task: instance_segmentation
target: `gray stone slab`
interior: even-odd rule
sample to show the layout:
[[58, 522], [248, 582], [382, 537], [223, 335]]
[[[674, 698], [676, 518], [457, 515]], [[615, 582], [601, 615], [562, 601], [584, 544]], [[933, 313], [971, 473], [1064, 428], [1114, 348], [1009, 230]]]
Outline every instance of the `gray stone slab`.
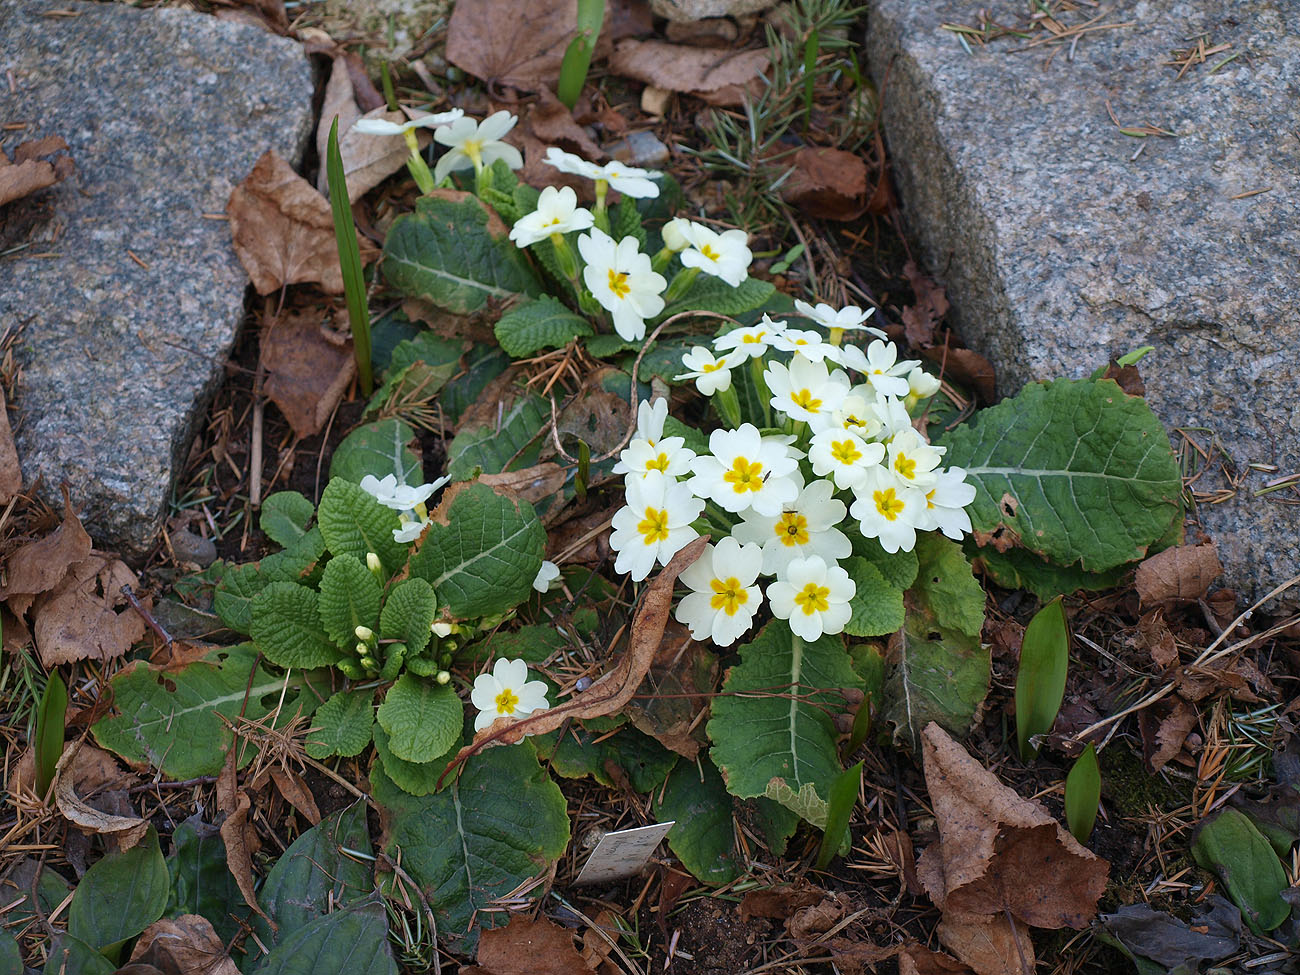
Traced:
[[[1107, 2], [1103, 21], [1133, 26], [1095, 31], [1070, 44], [1021, 50], [1026, 42], [1007, 37], [968, 53], [945, 24], [975, 24], [980, 7], [1005, 25], [1024, 18], [1022, 0], [871, 0], [867, 44], [872, 73], [884, 90], [885, 128], [905, 215], [929, 266], [946, 285], [961, 336], [998, 366], [1000, 392], [1013, 393], [1027, 380], [1087, 373], [1110, 358], [1147, 344], [1157, 349], [1142, 363], [1150, 403], [1171, 428], [1183, 428], [1208, 450], [1217, 443], [1231, 463], [1232, 477], [1217, 462], [1193, 487], [1200, 493], [1222, 489], [1228, 501], [1198, 504], [1195, 516], [1218, 543], [1227, 585], [1256, 598], [1300, 571], [1300, 488], [1257, 494], [1275, 478], [1300, 472], [1300, 47], [1290, 0]], [[1233, 47], [1178, 77], [1170, 52], [1190, 47], [1203, 32], [1210, 45], [1230, 43]], [[1151, 125], [1177, 133], [1175, 138], [1127, 136], [1112, 120], [1107, 103], [1123, 127]], [[1103, 11], [1090, 7], [1062, 18], [1076, 23]]]
[[25, 128], [0, 130], [1, 145], [57, 134], [68, 141], [78, 169], [72, 180], [0, 210], [0, 327], [21, 327], [17, 443], [27, 483], [43, 478], [43, 495], [56, 499], [65, 479], [96, 540], [139, 556], [155, 539], [195, 425], [219, 380], [243, 313], [247, 276], [232, 252], [227, 222], [204, 215], [222, 215], [230, 192], [268, 147], [296, 162], [311, 128], [312, 71], [298, 43], [257, 29], [178, 9], [142, 9], [74, 0], [3, 0], [0, 4], [0, 122]]

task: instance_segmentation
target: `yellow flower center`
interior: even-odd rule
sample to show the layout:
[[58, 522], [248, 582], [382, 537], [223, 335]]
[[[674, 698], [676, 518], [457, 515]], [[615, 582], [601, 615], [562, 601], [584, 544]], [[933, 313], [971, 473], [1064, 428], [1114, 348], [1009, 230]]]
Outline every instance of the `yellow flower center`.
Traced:
[[498, 715], [509, 715], [514, 713], [520, 701], [518, 696], [511, 688], [505, 688], [495, 697], [495, 703]]
[[763, 487], [762, 462], [749, 462], [745, 457], [737, 457], [732, 468], [724, 473], [723, 478], [725, 482], [732, 484], [735, 492], [742, 495], [745, 491], [758, 492]]
[[902, 499], [897, 498], [894, 488], [889, 488], [883, 491], [875, 491], [872, 496], [879, 514], [889, 521], [894, 521], [903, 510], [905, 505]]
[[932, 500], [937, 490], [937, 486], [926, 493], [927, 506], [927, 510], [937, 507]]
[[843, 441], [831, 441], [831, 455], [834, 460], [844, 465], [850, 465], [861, 459], [864, 455], [857, 448], [852, 440], [847, 439]]
[[643, 543], [648, 546], [667, 540], [669, 534], [668, 523], [668, 514], [666, 510], [647, 507], [642, 521], [638, 523], [637, 529], [643, 538]]
[[470, 159], [477, 170], [482, 168], [482, 160], [481, 156], [482, 144], [481, 140], [471, 139], [463, 143], [462, 148], [465, 153]]
[[699, 371], [703, 373], [711, 373], [721, 370], [724, 366], [726, 360], [721, 360], [711, 363], [706, 363], [701, 366]]
[[734, 616], [741, 606], [745, 605], [749, 598], [746, 590], [735, 577], [729, 577], [725, 580], [716, 578], [711, 581], [711, 587], [714, 594], [710, 600], [711, 607], [716, 610], [722, 610], [729, 616]]
[[794, 404], [809, 412], [818, 412], [822, 403], [820, 398], [813, 397], [809, 389], [802, 389], [791, 394], [791, 399]]
[[825, 612], [829, 606], [828, 598], [830, 591], [828, 587], [818, 585], [814, 582], [808, 582], [801, 591], [794, 596], [794, 602], [805, 614], [810, 616], [815, 612]]
[[656, 458], [646, 463], [646, 471], [657, 470], [666, 473], [670, 463], [667, 454], [660, 452]]
[[908, 457], [900, 451], [894, 462], [894, 469], [900, 476], [910, 480], [915, 479], [916, 460]]
[[786, 547], [806, 544], [809, 540], [809, 536], [807, 519], [797, 512], [783, 512], [774, 528], [774, 533]]
[[617, 298], [624, 299], [630, 292], [630, 285], [627, 284], [628, 272], [618, 272], [611, 268], [608, 273], [608, 285], [610, 290]]
[[718, 261], [721, 255], [716, 251], [709, 244], [705, 244], [700, 250], [701, 254], [711, 261]]
[[765, 330], [754, 334], [748, 334], [742, 337], [742, 344], [761, 344], [765, 341], [766, 333]]
[[867, 421], [858, 417], [853, 414], [849, 414], [844, 417], [843, 424], [846, 429], [852, 427], [865, 428], [867, 425]]
[[551, 220], [544, 224], [543, 223], [543, 227], [547, 227], [559, 225], [561, 223], [561, 219], [557, 216], [552, 218]]

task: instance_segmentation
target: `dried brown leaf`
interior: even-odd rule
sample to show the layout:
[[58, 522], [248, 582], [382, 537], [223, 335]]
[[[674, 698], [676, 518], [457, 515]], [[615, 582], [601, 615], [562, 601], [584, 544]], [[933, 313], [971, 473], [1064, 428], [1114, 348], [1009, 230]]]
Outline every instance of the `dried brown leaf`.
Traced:
[[[252, 825], [247, 820], [252, 801], [246, 792], [240, 790], [234, 800], [234, 808], [221, 823], [220, 834], [226, 846], [228, 867], [247, 905], [274, 927], [274, 923], [262, 910], [257, 902], [250, 844]], [[233, 769], [233, 761], [228, 761], [227, 766]], [[236, 749], [230, 749], [230, 756], [234, 756]]]
[[1179, 661], [1179, 655], [1175, 639], [1161, 612], [1157, 610], [1143, 616], [1139, 621], [1137, 630], [1139, 645], [1147, 650], [1156, 666], [1162, 670], [1166, 669]]
[[963, 963], [942, 952], [934, 952], [917, 944], [903, 946], [899, 954], [899, 975], [971, 975], [971, 969]]
[[847, 914], [851, 906], [848, 896], [842, 893], [828, 894], [821, 902], [797, 910], [786, 920], [786, 927], [791, 937], [797, 941], [808, 939], [828, 931]]
[[290, 314], [272, 320], [263, 328], [260, 346], [260, 360], [266, 374], [263, 391], [279, 408], [298, 437], [303, 438], [319, 433], [342, 398], [355, 373], [355, 361], [350, 340], [327, 330], [321, 325], [318, 314], [307, 312]]
[[596, 975], [594, 971], [574, 945], [573, 936], [569, 931], [544, 918], [532, 919], [517, 914], [512, 916], [506, 926], [482, 931], [477, 956], [478, 965], [483, 975]]
[[826, 891], [805, 882], [790, 885], [756, 889], [745, 893], [739, 908], [739, 917], [743, 924], [755, 916], [785, 921], [798, 911], [823, 902], [828, 896]]
[[0, 598], [8, 599], [20, 594], [29, 596], [48, 592], [64, 579], [71, 565], [85, 560], [90, 554], [93, 542], [82, 526], [65, 494], [64, 518], [59, 527], [45, 537], [20, 547], [9, 556], [6, 566], [7, 581], [0, 593]]
[[856, 219], [865, 211], [868, 173], [866, 164], [860, 156], [840, 149], [821, 147], [803, 147], [793, 157], [793, 171], [781, 186], [781, 198], [811, 217], [844, 221]]
[[[633, 417], [627, 398], [599, 388], [598, 380], [585, 383], [585, 389], [561, 410], [556, 424], [559, 435], [576, 437], [587, 444], [593, 457], [615, 450], [626, 438]], [[601, 370], [592, 377], [598, 377], [606, 370]]]
[[[328, 136], [333, 122], [337, 117], [340, 146], [347, 132], [362, 113], [357, 103], [346, 56], [338, 52], [333, 58], [330, 75], [325, 88], [315, 140], [318, 158], [323, 161], [327, 158]], [[327, 166], [321, 164], [316, 186], [322, 194], [328, 194]], [[352, 183], [349, 179], [349, 192]]]
[[628, 649], [613, 667], [582, 692], [563, 704], [519, 719], [501, 717], [475, 735], [471, 743], [461, 749], [449, 765], [443, 776], [483, 749], [492, 745], [517, 743], [528, 735], [543, 734], [556, 729], [570, 719], [582, 720], [618, 712], [631, 700], [650, 666], [667, 624], [677, 577], [700, 557], [707, 543], [707, 535], [694, 540], [677, 553], [645, 588], [640, 605], [630, 626]]
[[7, 408], [3, 391], [0, 389], [0, 504], [5, 504], [21, 491], [23, 481], [19, 459], [16, 450], [7, 412]]
[[503, 489], [535, 505], [556, 495], [563, 486], [566, 476], [563, 468], [553, 462], [544, 462], [528, 468], [502, 473], [480, 475], [479, 481], [496, 489]]
[[184, 914], [177, 917], [160, 919], [149, 926], [140, 936], [131, 953], [130, 961], [153, 966], [166, 975], [239, 975], [239, 971], [210, 922], [201, 915]]
[[573, 114], [554, 94], [544, 88], [539, 91], [537, 101], [530, 110], [527, 117], [527, 126], [536, 139], [549, 146], [554, 145], [568, 151], [576, 153], [593, 162], [602, 160], [606, 154], [574, 119]]
[[940, 838], [921, 855], [917, 873], [930, 895], [949, 920], [974, 920], [1006, 912], [1035, 927], [1084, 927], [1096, 913], [1096, 903], [1104, 888], [1109, 864], [1083, 847], [1038, 804], [1021, 798], [975, 760], [937, 724], [931, 722], [923, 732], [924, 771]]
[[666, 90], [700, 96], [714, 105], [740, 105], [747, 89], [761, 84], [761, 77], [770, 64], [766, 49], [736, 51], [728, 48], [701, 48], [654, 40], [624, 40], [617, 44], [609, 62], [611, 72]]
[[108, 790], [122, 790], [137, 782], [136, 776], [123, 773], [109, 753], [80, 741], [74, 741], [67, 744], [56, 766], [53, 789], [56, 806], [65, 818], [88, 833], [109, 836], [124, 850], [133, 847], [142, 839], [148, 828], [148, 821], [138, 817], [121, 815], [101, 808], [105, 803], [99, 798], [94, 806], [83, 795], [101, 795]]
[[1204, 597], [1207, 589], [1222, 572], [1215, 545], [1211, 542], [1200, 545], [1173, 546], [1146, 559], [1136, 569], [1135, 586], [1142, 604], [1191, 602]]
[[874, 974], [878, 964], [898, 954], [899, 946], [878, 946], [868, 942], [860, 942], [842, 937], [832, 937], [815, 943], [817, 948], [829, 950], [837, 970], [844, 975], [866, 975], [868, 968]]
[[999, 915], [979, 921], [961, 921], [945, 918], [940, 921], [937, 931], [940, 942], [960, 960], [968, 965], [978, 975], [1034, 975], [1035, 954], [1028, 928], [1013, 920], [1009, 922], [1005, 915]]
[[[317, 283], [328, 293], [342, 294], [343, 284], [329, 202], [273, 150], [266, 151], [249, 174], [233, 191], [226, 208], [231, 227], [233, 247], [259, 294], [268, 294], [289, 283]], [[367, 242], [362, 242], [363, 259], [374, 252]]]
[[926, 358], [941, 365], [945, 377], [954, 379], [975, 390], [984, 402], [993, 403], [996, 393], [996, 379], [994, 367], [988, 359], [970, 349], [953, 347], [949, 345], [921, 349], [922, 355]]
[[1102, 378], [1114, 380], [1126, 394], [1141, 397], [1145, 396], [1145, 385], [1137, 365], [1119, 366], [1112, 361]]
[[454, 6], [447, 30], [447, 57], [450, 62], [490, 84], [508, 85], [528, 92], [555, 85], [566, 48], [577, 29], [577, 0], [538, 0], [525, 4], [512, 0], [462, 0]]
[[1149, 771], [1154, 773], [1159, 771], [1179, 754], [1189, 734], [1198, 726], [1199, 718], [1197, 710], [1182, 698], [1175, 696], [1172, 708], [1157, 721], [1156, 715], [1150, 708], [1139, 713], [1139, 727], [1143, 741], [1144, 761]]
[[39, 158], [67, 151], [69, 147], [61, 137], [49, 136], [44, 138], [23, 143], [15, 148], [12, 160], [0, 149], [0, 206], [50, 186], [68, 177], [75, 169], [71, 157], [67, 155], [58, 156], [52, 161]]
[[271, 777], [282, 796], [314, 827], [321, 821], [321, 814], [312, 793], [301, 776], [290, 770], [274, 766], [270, 771]]
[[669, 749], [693, 761], [704, 743], [704, 723], [698, 716], [709, 704], [709, 696], [714, 689], [719, 671], [717, 657], [702, 643], [692, 640], [687, 629], [675, 621], [669, 621], [654, 660], [635, 698], [624, 709], [631, 724]]
[[950, 307], [944, 288], [919, 269], [915, 262], [907, 261], [903, 270], [915, 297], [915, 302], [902, 312], [905, 336], [909, 344], [916, 348], [928, 348], [934, 344], [935, 333]]
[[[93, 552], [89, 557], [68, 567], [67, 574], [53, 589], [36, 597], [31, 608], [33, 638], [42, 661], [46, 668], [87, 658], [103, 662], [122, 656], [145, 633], [146, 625], [142, 617], [129, 604], [122, 592], [123, 586], [138, 587], [138, 578], [125, 564], [114, 558]], [[140, 602], [148, 609], [152, 602], [143, 597]]]

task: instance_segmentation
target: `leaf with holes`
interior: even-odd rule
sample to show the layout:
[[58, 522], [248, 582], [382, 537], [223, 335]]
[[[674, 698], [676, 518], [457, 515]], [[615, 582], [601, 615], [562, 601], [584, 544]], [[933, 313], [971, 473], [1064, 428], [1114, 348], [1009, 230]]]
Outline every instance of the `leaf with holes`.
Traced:
[[383, 639], [400, 641], [406, 645], [410, 656], [419, 655], [428, 644], [431, 636], [431, 626], [434, 622], [437, 602], [431, 586], [424, 579], [408, 578], [394, 586], [385, 601], [380, 618], [379, 632]]
[[422, 482], [422, 472], [419, 459], [409, 446], [415, 440], [415, 430], [396, 417], [362, 425], [348, 434], [335, 450], [331, 459], [330, 478], [343, 478], [358, 485], [368, 473], [380, 479], [394, 473], [402, 483], [414, 485]]
[[990, 675], [990, 652], [980, 644], [985, 596], [959, 546], [941, 536], [925, 532], [918, 537], [916, 551], [920, 565], [915, 584], [905, 597], [906, 621], [890, 643], [889, 662], [893, 665], [882, 692], [882, 718], [895, 725], [895, 738], [919, 750], [921, 730], [932, 720], [956, 734], [965, 734], [988, 691]]
[[964, 468], [978, 494], [968, 509], [978, 542], [999, 547], [1020, 546], [1064, 567], [1077, 564], [1087, 572], [1101, 572], [1143, 558], [1181, 516], [1181, 479], [1166, 431], [1143, 399], [1127, 395], [1112, 380], [1057, 380], [1048, 384], [1030, 383], [1015, 397], [980, 412], [972, 422], [958, 427], [940, 442], [947, 448], [945, 464]]
[[465, 483], [449, 488], [434, 513], [418, 552], [410, 560], [410, 574], [430, 583], [443, 610], [456, 619], [494, 616], [514, 608], [529, 597], [545, 551], [546, 533], [532, 506], [526, 501], [510, 498], [481, 483]]
[[451, 685], [439, 685], [405, 673], [389, 690], [377, 713], [378, 722], [388, 735], [388, 746], [396, 756], [408, 762], [419, 763], [429, 762], [445, 753], [460, 735], [464, 720], [464, 706]]
[[720, 696], [714, 700], [707, 732], [714, 745], [711, 755], [726, 779], [728, 791], [742, 798], [768, 795], [811, 821], [822, 815], [829, 787], [841, 770], [836, 749], [837, 733], [832, 716], [846, 708], [840, 689], [860, 687], [841, 636], [828, 634], [811, 643], [794, 634], [785, 621], [773, 620], [750, 643], [740, 648], [741, 662], [729, 670]]
[[350, 554], [340, 554], [331, 559], [325, 569], [320, 585], [318, 610], [320, 622], [331, 640], [340, 648], [356, 643], [355, 629], [360, 626], [375, 630], [379, 624], [380, 603], [382, 595], [380, 585], [374, 574], [356, 557]]
[[288, 582], [277, 582], [269, 585], [252, 599], [250, 635], [255, 646], [270, 661], [283, 667], [308, 668], [333, 665], [340, 659], [340, 651], [321, 624], [318, 593], [311, 589]]
[[521, 251], [508, 238], [508, 230], [494, 212], [471, 194], [450, 190], [437, 190], [417, 200], [415, 212], [398, 217], [390, 228], [385, 242], [382, 269], [388, 284], [404, 295], [423, 298], [455, 314], [470, 314], [482, 310], [490, 300], [500, 302], [523, 295], [538, 295], [540, 288]]
[[371, 741], [371, 732], [374, 722], [373, 689], [338, 691], [321, 705], [313, 716], [313, 729], [307, 737], [306, 753], [313, 758], [319, 760], [335, 755], [353, 757], [360, 754]]
[[[91, 727], [96, 741], [134, 764], [147, 764], [178, 780], [219, 773], [234, 739], [222, 717], [232, 719], [242, 712], [247, 719], [259, 720], [269, 713], [285, 687], [285, 678], [260, 671], [249, 681], [258, 652], [248, 644], [213, 653], [178, 672], [159, 674], [140, 661], [115, 675], [111, 682], [114, 715], [102, 718]], [[252, 759], [252, 752], [245, 752], [244, 763]]]
[[407, 561], [407, 546], [394, 540], [393, 531], [401, 527], [397, 512], [381, 505], [370, 495], [353, 482], [339, 478], [333, 478], [323, 493], [318, 513], [318, 525], [329, 551], [334, 555], [350, 554], [364, 562], [368, 553], [375, 553], [380, 559], [384, 570], [391, 576]]
[[[439, 935], [452, 950], [470, 954], [478, 938], [474, 925], [489, 927], [506, 924], [509, 914], [489, 909], [495, 901], [533, 877], [546, 874], [569, 845], [569, 823], [566, 801], [561, 791], [540, 766], [531, 744], [525, 743], [488, 749], [466, 764], [461, 775], [440, 792], [417, 798], [399, 789], [377, 766], [371, 773], [373, 797], [383, 809], [387, 841], [385, 852], [396, 858], [399, 849], [403, 866], [427, 893], [437, 916]], [[524, 898], [536, 897], [536, 888]]]
[[521, 358], [549, 348], [562, 348], [576, 338], [593, 335], [592, 329], [587, 321], [550, 296], [543, 296], [538, 299], [520, 304], [500, 318], [495, 327], [495, 333], [500, 346], [514, 358]]

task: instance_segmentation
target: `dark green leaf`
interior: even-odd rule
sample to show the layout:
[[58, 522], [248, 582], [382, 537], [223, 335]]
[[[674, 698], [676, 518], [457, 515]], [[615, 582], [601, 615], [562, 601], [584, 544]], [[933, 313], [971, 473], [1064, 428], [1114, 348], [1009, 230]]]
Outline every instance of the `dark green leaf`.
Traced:
[[326, 161], [331, 209], [337, 247], [359, 376], [363, 394], [369, 396], [373, 385], [370, 342], [370, 324], [366, 287], [343, 165], [338, 145], [338, 116], [332, 122], [327, 141]]
[[464, 707], [454, 688], [405, 674], [390, 688], [377, 712], [378, 722], [388, 734], [388, 746], [394, 754], [408, 762], [419, 763], [429, 762], [444, 754], [459, 736], [464, 722]]
[[1027, 762], [1037, 755], [1038, 749], [1030, 739], [1050, 732], [1063, 700], [1068, 669], [1070, 635], [1062, 600], [1059, 596], [1036, 613], [1026, 628], [1023, 636], [1015, 694], [1017, 733], [1021, 760]]
[[408, 762], [394, 755], [389, 746], [389, 737], [380, 724], [374, 724], [373, 732], [376, 751], [384, 772], [400, 789], [415, 796], [423, 796], [434, 792], [439, 779], [462, 742], [462, 738], [458, 736], [445, 754], [429, 762], [420, 763]]
[[267, 497], [263, 503], [259, 524], [262, 531], [272, 540], [286, 549], [306, 534], [308, 525], [315, 513], [315, 506], [305, 496], [295, 491], [282, 491]]
[[1064, 802], [1067, 822], [1071, 832], [1081, 844], [1086, 844], [1094, 826], [1101, 794], [1101, 777], [1094, 744], [1090, 742], [1072, 767], [1066, 778]]
[[167, 910], [167, 915], [196, 914], [207, 919], [224, 942], [229, 943], [240, 929], [240, 922], [251, 914], [228, 867], [225, 846], [216, 826], [205, 824], [196, 816], [179, 825], [172, 837], [172, 853], [167, 859], [171, 883], [171, 893]]
[[44, 971], [45, 975], [114, 975], [117, 967], [90, 945], [67, 933], [63, 933], [56, 936], [49, 950], [48, 958]]
[[1285, 871], [1269, 843], [1242, 812], [1229, 807], [1202, 821], [1196, 830], [1192, 853], [1197, 863], [1221, 877], [1231, 899], [1241, 911], [1250, 928], [1259, 935], [1274, 930], [1290, 915], [1291, 907], [1280, 895], [1288, 886]]
[[[734, 316], [762, 306], [773, 294], [775, 289], [772, 283], [748, 276], [738, 287], [734, 287], [719, 278], [701, 274], [684, 296], [663, 310], [661, 319], [686, 311], [705, 311]], [[708, 322], [717, 322], [713, 317]]]
[[425, 649], [431, 637], [431, 626], [434, 621], [436, 609], [436, 598], [431, 587], [424, 579], [409, 578], [395, 585], [386, 598], [380, 620], [380, 634], [383, 639], [396, 640], [406, 645], [410, 655], [418, 655]]
[[659, 822], [676, 821], [667, 836], [669, 847], [691, 874], [702, 882], [716, 886], [730, 883], [741, 873], [743, 860], [737, 848], [733, 819], [733, 802], [720, 775], [708, 758], [702, 755], [698, 764], [682, 759], [670, 773], [663, 789], [655, 792], [654, 819]]
[[407, 546], [394, 540], [393, 531], [401, 527], [397, 512], [383, 506], [354, 482], [334, 477], [324, 490], [318, 513], [318, 526], [332, 555], [351, 554], [364, 563], [368, 553], [375, 553], [380, 559], [385, 572], [391, 577], [405, 564], [408, 553]]
[[398, 971], [389, 942], [387, 914], [381, 899], [376, 896], [325, 916], [321, 916], [290, 932], [283, 932], [279, 943], [255, 970], [255, 975], [397, 975]]
[[897, 631], [904, 623], [903, 590], [890, 585], [873, 564], [862, 558], [852, 557], [843, 562], [843, 566], [855, 584], [855, 592], [850, 604], [852, 616], [844, 631], [853, 636], [864, 637], [883, 636]]
[[335, 450], [331, 459], [330, 478], [343, 478], [358, 485], [368, 473], [380, 479], [394, 473], [400, 482], [412, 485], [421, 484], [422, 476], [419, 459], [409, 446], [415, 440], [415, 431], [402, 420], [391, 418], [362, 425], [348, 434]]
[[523, 358], [544, 349], [563, 347], [576, 338], [593, 334], [591, 327], [585, 319], [571, 311], [555, 298], [545, 295], [535, 300], [521, 303], [500, 318], [495, 327], [495, 333], [500, 346], [514, 358]]
[[307, 738], [306, 749], [309, 756], [318, 760], [334, 755], [352, 757], [360, 754], [371, 741], [371, 730], [374, 723], [373, 688], [357, 690], [341, 691], [334, 694], [317, 709], [313, 718], [313, 729]]
[[282, 667], [309, 668], [332, 665], [340, 658], [340, 651], [321, 625], [317, 591], [285, 581], [270, 584], [252, 599], [251, 637], [254, 644], [268, 660]]
[[518, 470], [536, 464], [542, 443], [541, 435], [550, 417], [549, 403], [537, 395], [526, 393], [517, 396], [492, 423], [461, 428], [448, 447], [448, 474], [455, 480], [463, 480], [471, 476], [477, 467], [485, 473], [501, 473], [509, 468]]
[[382, 595], [379, 581], [361, 560], [350, 554], [337, 554], [326, 566], [320, 585], [318, 608], [320, 622], [326, 633], [337, 647], [346, 647], [355, 643], [359, 639], [355, 632], [358, 627], [365, 627], [373, 632], [379, 625], [379, 614]]
[[597, 782], [608, 787], [615, 787], [619, 784], [610, 771], [612, 766], [622, 770], [633, 790], [639, 793], [651, 793], [660, 786], [676, 761], [676, 756], [653, 739], [630, 726], [611, 734], [590, 731], [575, 725], [568, 729], [555, 747], [559, 731], [534, 739], [540, 757], [549, 759], [551, 770], [567, 778], [578, 778], [589, 775]]
[[37, 711], [34, 739], [34, 753], [36, 768], [36, 791], [38, 796], [44, 797], [54, 776], [55, 769], [63, 750], [65, 721], [68, 702], [67, 687], [57, 671], [51, 671]]
[[836, 852], [847, 853], [850, 844], [849, 825], [851, 814], [859, 796], [864, 761], [860, 761], [855, 765], [846, 769], [836, 777], [829, 790], [827, 817], [817, 862], [817, 869], [825, 870]]
[[138, 846], [124, 852], [109, 854], [91, 866], [79, 883], [68, 910], [68, 934], [98, 949], [104, 949], [136, 935], [162, 916], [168, 901], [170, 882], [168, 870], [160, 849], [157, 834], [151, 826]]

